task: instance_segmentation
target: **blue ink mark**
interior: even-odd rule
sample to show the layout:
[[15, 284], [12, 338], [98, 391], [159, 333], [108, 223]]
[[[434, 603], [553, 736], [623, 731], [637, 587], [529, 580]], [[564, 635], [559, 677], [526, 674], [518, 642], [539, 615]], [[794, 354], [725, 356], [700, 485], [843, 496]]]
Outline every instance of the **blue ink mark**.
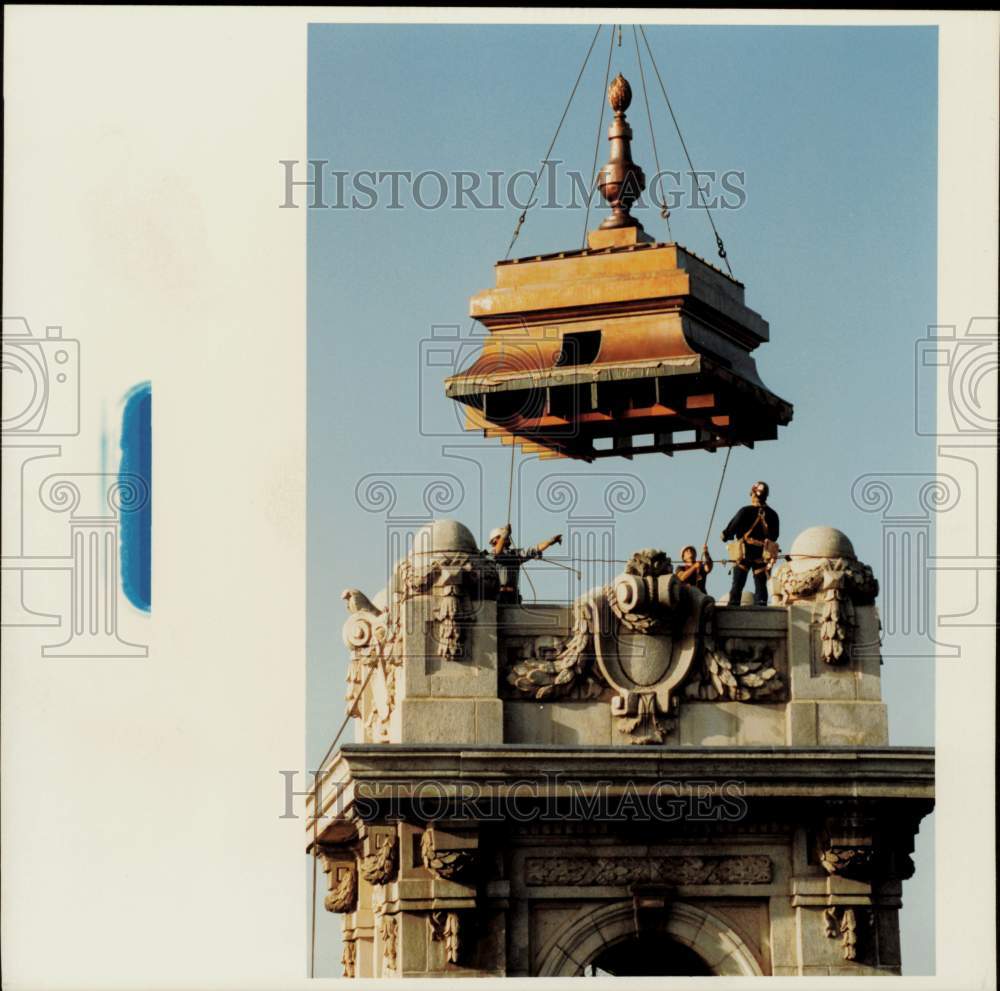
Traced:
[[123, 591], [130, 603], [140, 610], [150, 612], [151, 605], [151, 383], [145, 382], [136, 386], [126, 395], [122, 418], [121, 455], [119, 481], [127, 484], [127, 476], [139, 476], [146, 484], [147, 497], [133, 508], [121, 508], [121, 538], [120, 560]]

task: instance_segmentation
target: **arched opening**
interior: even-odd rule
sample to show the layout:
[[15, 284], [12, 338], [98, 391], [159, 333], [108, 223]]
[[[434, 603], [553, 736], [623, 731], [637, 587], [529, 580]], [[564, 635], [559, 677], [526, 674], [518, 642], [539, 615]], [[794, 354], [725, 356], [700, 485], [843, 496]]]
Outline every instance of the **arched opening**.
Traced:
[[730, 925], [703, 908], [683, 902], [671, 902], [658, 917], [647, 919], [642, 929], [638, 928], [632, 899], [595, 905], [583, 905], [556, 929], [540, 950], [533, 972], [534, 976], [601, 976], [601, 972], [621, 976], [761, 976], [764, 971], [754, 954]]
[[681, 976], [690, 977], [713, 976], [714, 972], [694, 950], [672, 939], [659, 936], [644, 935], [622, 941], [601, 951], [584, 969], [585, 976]]

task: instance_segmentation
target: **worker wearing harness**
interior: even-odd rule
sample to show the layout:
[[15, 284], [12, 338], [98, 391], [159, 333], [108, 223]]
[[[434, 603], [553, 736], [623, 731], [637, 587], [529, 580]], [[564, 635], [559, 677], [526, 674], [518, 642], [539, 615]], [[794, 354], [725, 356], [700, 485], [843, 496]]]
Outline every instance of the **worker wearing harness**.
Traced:
[[740, 509], [723, 531], [722, 538], [724, 542], [734, 541], [743, 544], [738, 550], [729, 554], [733, 564], [732, 583], [729, 598], [729, 606], [739, 606], [749, 571], [753, 571], [755, 591], [754, 596], [754, 605], [766, 607], [768, 599], [767, 581], [770, 568], [776, 557], [779, 532], [779, 516], [767, 503], [769, 488], [765, 482], [757, 481], [750, 490], [751, 504]]
[[541, 558], [544, 551], [553, 545], [561, 543], [563, 535], [559, 534], [532, 547], [525, 549], [516, 548], [510, 545], [511, 527], [509, 523], [506, 527], [493, 529], [489, 537], [489, 546], [497, 565], [499, 581], [498, 604], [518, 604], [522, 601], [519, 592], [519, 577], [522, 564], [527, 560]]

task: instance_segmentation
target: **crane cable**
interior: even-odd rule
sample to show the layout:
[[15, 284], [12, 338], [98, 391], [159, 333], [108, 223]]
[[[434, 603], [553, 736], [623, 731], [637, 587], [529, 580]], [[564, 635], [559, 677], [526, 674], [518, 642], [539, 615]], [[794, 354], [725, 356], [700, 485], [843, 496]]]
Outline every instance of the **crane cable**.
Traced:
[[517, 221], [509, 244], [503, 260], [508, 259], [525, 221], [528, 209], [533, 205], [532, 200], [543, 173], [545, 165], [549, 160], [557, 139], [567, 115], [601, 29], [604, 25], [599, 24], [595, 32], [585, 57], [573, 86], [568, 100], [546, 153], [541, 162], [540, 168], [535, 178], [527, 204], [522, 211]]
[[615, 26], [611, 25], [609, 51], [604, 86], [601, 96], [600, 114], [597, 132], [592, 169], [592, 180], [588, 192], [585, 220], [581, 248], [587, 248], [587, 229], [589, 225], [589, 216], [591, 204], [597, 183], [597, 163], [603, 127], [603, 123], [612, 56], [614, 48]]
[[693, 187], [696, 191], [696, 199], [705, 210], [715, 237], [719, 256], [725, 264], [730, 276], [733, 277], [733, 273], [722, 238], [719, 233], [710, 209], [703, 197], [701, 187], [696, 178], [697, 174], [671, 103], [650, 46], [643, 26], [639, 24], [639, 31], [642, 35], [650, 60], [658, 81], [687, 161], [694, 182]]
[[[669, 240], [673, 241], [670, 219], [670, 211], [662, 195], [662, 185], [661, 172], [645, 76], [642, 61], [642, 57], [635, 25], [631, 25], [633, 33], [645, 105], [656, 170], [656, 175], [650, 187], [650, 196], [654, 203], [660, 207], [660, 215], [666, 224]], [[661, 193], [660, 202], [656, 203], [655, 185], [658, 179], [660, 183]]]

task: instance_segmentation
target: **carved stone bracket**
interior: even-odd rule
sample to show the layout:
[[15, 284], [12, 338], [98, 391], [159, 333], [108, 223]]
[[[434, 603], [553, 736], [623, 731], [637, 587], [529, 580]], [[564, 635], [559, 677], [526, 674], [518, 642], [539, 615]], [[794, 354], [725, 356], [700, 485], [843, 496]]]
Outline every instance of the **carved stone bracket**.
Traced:
[[875, 854], [874, 820], [857, 809], [849, 808], [827, 817], [817, 835], [817, 853], [820, 864], [829, 875], [843, 876], [861, 880], [871, 880]]
[[445, 956], [448, 963], [457, 964], [459, 959], [460, 949], [460, 918], [458, 912], [438, 910], [429, 912], [428, 921], [431, 940], [444, 943]]
[[396, 873], [398, 866], [398, 842], [394, 833], [378, 833], [374, 839], [376, 845], [374, 851], [362, 859], [360, 866], [361, 876], [371, 884], [387, 884], [392, 880]]
[[420, 850], [423, 865], [440, 879], [462, 882], [470, 881], [475, 874], [478, 864], [478, 849], [468, 845], [454, 846], [442, 841], [441, 833], [432, 826], [427, 826], [421, 838]]
[[324, 899], [324, 906], [327, 911], [338, 913], [348, 913], [356, 908], [358, 889], [356, 863], [354, 859], [346, 859], [344, 854], [331, 852], [319, 848], [317, 854], [320, 858], [323, 872], [328, 877], [328, 893]]

